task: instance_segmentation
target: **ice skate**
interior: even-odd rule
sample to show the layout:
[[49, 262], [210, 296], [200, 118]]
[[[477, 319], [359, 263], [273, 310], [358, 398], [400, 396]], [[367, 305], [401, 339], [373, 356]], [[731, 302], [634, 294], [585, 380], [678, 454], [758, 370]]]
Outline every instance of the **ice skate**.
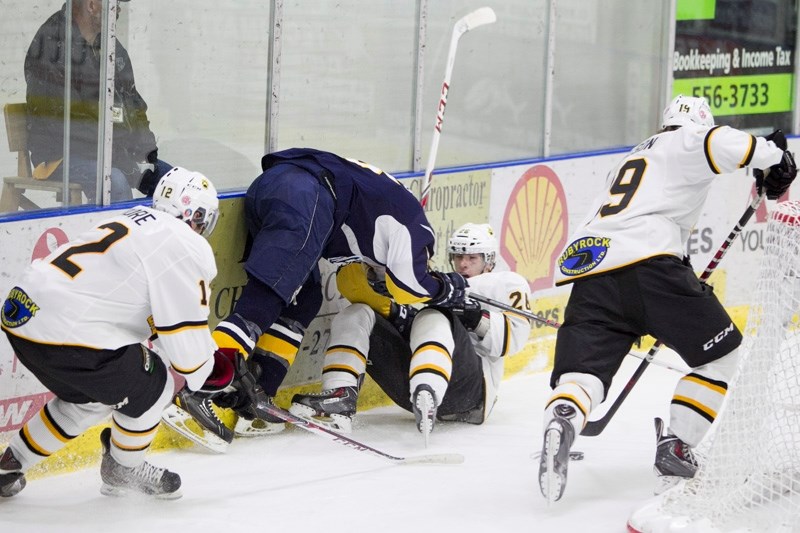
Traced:
[[[234, 438], [234, 433], [219, 418], [214, 410], [210, 399], [197, 396], [186, 389], [182, 389], [175, 397], [172, 404], [162, 413], [162, 420], [170, 427], [188, 439], [216, 453], [224, 453], [228, 445]], [[196, 422], [196, 426], [188, 423], [192, 420]]]
[[[283, 420], [270, 416], [266, 419], [258, 418], [249, 407], [234, 409], [238, 417], [234, 429], [234, 434], [238, 437], [243, 437], [247, 438], [254, 437], [261, 437], [282, 432], [285, 428], [286, 424]], [[274, 405], [273, 399], [268, 396], [268, 403]]]
[[565, 404], [559, 404], [554, 408], [553, 417], [545, 429], [539, 469], [539, 481], [540, 489], [544, 497], [550, 502], [558, 501], [563, 495], [567, 481], [568, 467], [570, 456], [569, 452], [575, 437], [575, 430], [570, 420], [576, 416], [575, 407]]
[[100, 436], [102, 448], [101, 476], [103, 483], [100, 493], [110, 496], [122, 496], [132, 493], [138, 493], [162, 499], [176, 499], [182, 496], [180, 492], [181, 480], [179, 475], [166, 469], [153, 466], [146, 461], [134, 468], [126, 467], [118, 463], [112, 456], [110, 452], [111, 442], [111, 428], [104, 428]]
[[312, 421], [327, 428], [344, 433], [352, 433], [352, 423], [357, 407], [358, 388], [353, 386], [325, 390], [319, 393], [307, 394], [297, 394], [293, 397], [291, 406], [289, 410], [292, 414]]
[[693, 478], [698, 467], [696, 459], [691, 451], [691, 447], [669, 431], [665, 431], [663, 419], [655, 418], [655, 427], [657, 439], [657, 445], [654, 470], [657, 479], [654, 493], [657, 495], [674, 486], [682, 480]]
[[437, 408], [436, 401], [436, 396], [432, 388], [426, 384], [422, 384], [417, 386], [412, 397], [412, 406], [416, 421], [417, 429], [423, 434], [425, 446], [428, 447], [429, 437], [434, 428]]
[[21, 470], [21, 465], [9, 446], [0, 458], [0, 497], [10, 497], [15, 495], [21, 491], [26, 485], [26, 480], [24, 475]]

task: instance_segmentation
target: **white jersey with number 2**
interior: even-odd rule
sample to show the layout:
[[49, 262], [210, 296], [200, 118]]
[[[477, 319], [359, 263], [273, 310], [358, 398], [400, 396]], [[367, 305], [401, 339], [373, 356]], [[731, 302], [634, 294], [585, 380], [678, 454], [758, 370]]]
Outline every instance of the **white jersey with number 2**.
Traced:
[[138, 205], [100, 223], [42, 259], [34, 261], [14, 290], [29, 298], [29, 317], [14, 327], [3, 326], [12, 334], [35, 342], [74, 345], [97, 349], [113, 349], [144, 342], [156, 334], [159, 352], [167, 358], [174, 369], [186, 377], [189, 388], [195, 390], [201, 386], [213, 367], [213, 354], [216, 348], [208, 324], [210, 284], [217, 272], [210, 244], [184, 222], [166, 213]]

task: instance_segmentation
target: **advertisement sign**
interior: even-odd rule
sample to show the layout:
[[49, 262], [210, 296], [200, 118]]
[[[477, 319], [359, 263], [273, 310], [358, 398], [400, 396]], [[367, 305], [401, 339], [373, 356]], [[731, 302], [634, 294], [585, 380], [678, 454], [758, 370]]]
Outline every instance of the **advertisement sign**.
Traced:
[[711, 107], [716, 123], [757, 132], [767, 132], [779, 128], [790, 132], [793, 106], [796, 27], [796, 0], [677, 0], [675, 48], [673, 58], [673, 96], [680, 94], [705, 97]]

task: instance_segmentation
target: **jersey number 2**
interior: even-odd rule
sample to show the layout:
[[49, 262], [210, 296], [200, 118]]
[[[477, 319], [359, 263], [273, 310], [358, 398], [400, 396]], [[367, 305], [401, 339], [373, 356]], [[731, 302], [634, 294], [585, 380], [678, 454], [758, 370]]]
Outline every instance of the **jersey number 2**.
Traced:
[[610, 202], [602, 206], [599, 213], [603, 217], [616, 214], [624, 210], [629, 204], [641, 183], [641, 181], [647, 166], [646, 160], [642, 158], [637, 158], [625, 162], [620, 169], [609, 191], [611, 196], [622, 196], [615, 201]]
[[55, 258], [50, 262], [56, 267], [60, 269], [73, 278], [79, 274], [83, 269], [77, 264], [72, 261], [72, 256], [87, 253], [96, 253], [100, 254], [105, 253], [110, 246], [124, 237], [129, 233], [129, 229], [121, 223], [114, 222], [99, 226], [98, 228], [110, 230], [110, 233], [98, 241], [91, 242], [71, 247]]

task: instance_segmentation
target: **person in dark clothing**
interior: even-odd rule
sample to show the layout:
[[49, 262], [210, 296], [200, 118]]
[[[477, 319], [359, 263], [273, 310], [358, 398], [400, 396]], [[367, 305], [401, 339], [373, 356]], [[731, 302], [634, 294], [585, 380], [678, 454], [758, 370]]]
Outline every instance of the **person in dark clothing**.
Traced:
[[[28, 144], [36, 178], [58, 180], [63, 177], [64, 139], [66, 10], [66, 3], [59, 11], [50, 16], [38, 30], [29, 47], [24, 66], [27, 89], [26, 96], [29, 139]], [[98, 135], [101, 59], [100, 54], [102, 10], [102, 0], [72, 0], [72, 32], [70, 98], [70, 151], [68, 175], [71, 182], [81, 184], [88, 200], [93, 203], [96, 198]], [[111, 202], [132, 199], [132, 188], [137, 188], [146, 196], [152, 196], [156, 183], [173, 166], [158, 159], [155, 137], [149, 126], [146, 103], [136, 89], [131, 61], [126, 49], [117, 41], [113, 105], [112, 109], [113, 137], [111, 184]]]

